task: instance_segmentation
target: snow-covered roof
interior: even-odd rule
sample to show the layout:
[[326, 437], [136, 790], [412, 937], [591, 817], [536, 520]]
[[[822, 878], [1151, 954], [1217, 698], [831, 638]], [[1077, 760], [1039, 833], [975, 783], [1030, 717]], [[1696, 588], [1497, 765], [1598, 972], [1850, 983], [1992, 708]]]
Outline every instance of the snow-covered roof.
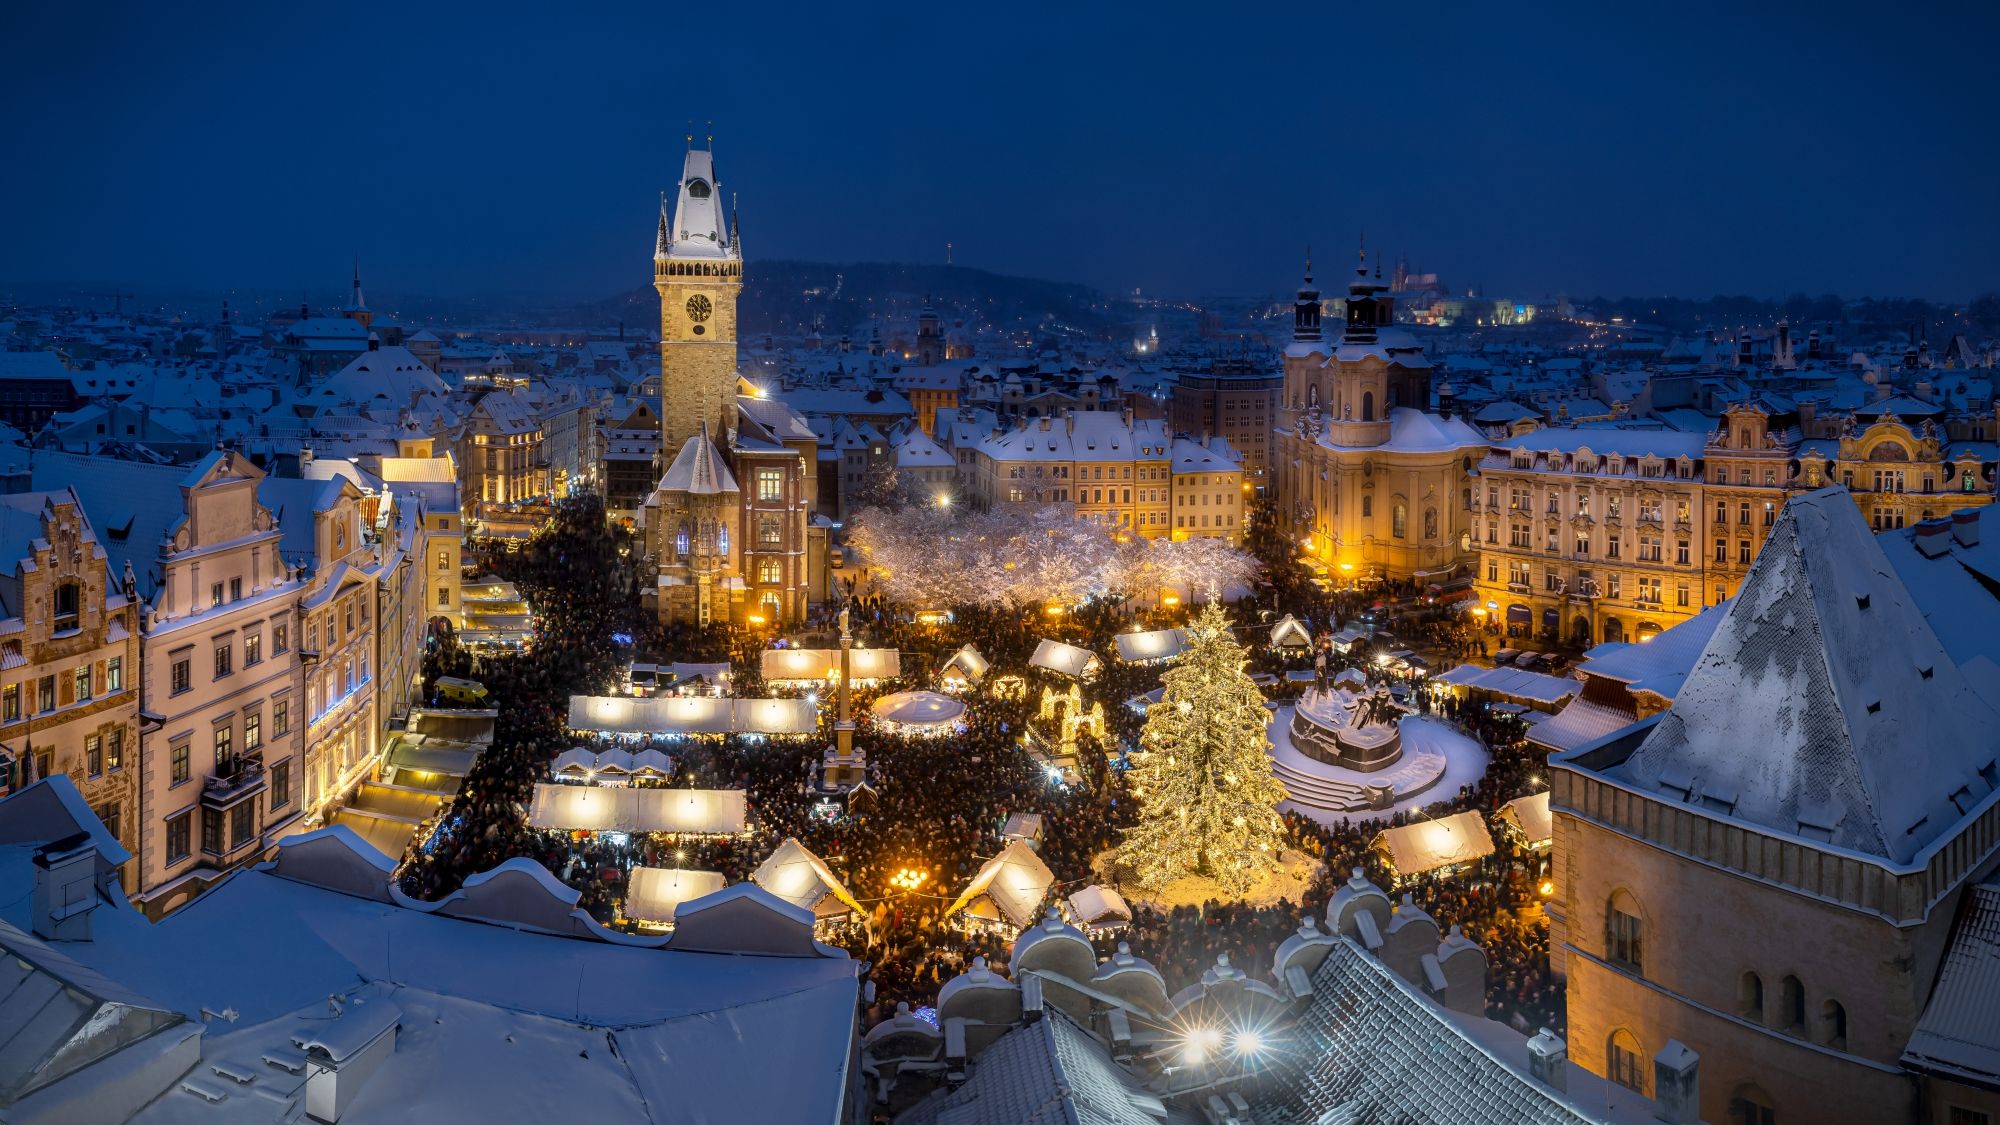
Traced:
[[740, 790], [715, 790], [601, 787], [588, 785], [538, 783], [535, 787], [527, 820], [533, 827], [565, 831], [610, 831], [632, 833], [676, 833], [696, 835], [739, 835], [746, 828], [746, 794]]
[[1903, 863], [1954, 828], [1992, 789], [1979, 774], [1991, 769], [2000, 743], [2000, 714], [1962, 676], [1843, 488], [1805, 494], [1789, 501], [1673, 705], [1618, 769], [1626, 780], [1674, 800], [1790, 835]]
[[1003, 917], [1017, 927], [1025, 927], [1037, 918], [1037, 909], [1055, 882], [1054, 875], [1029, 844], [1019, 838], [1008, 840], [999, 853], [987, 861], [945, 912], [948, 918], [983, 895], [990, 899]]
[[1103, 923], [1108, 921], [1129, 922], [1132, 917], [1131, 908], [1115, 889], [1098, 884], [1093, 884], [1083, 888], [1069, 896], [1068, 902], [1072, 917], [1080, 923], [1086, 925]]
[[723, 457], [709, 438], [704, 424], [703, 431], [687, 438], [659, 485], [662, 491], [706, 495], [741, 491]]
[[957, 722], [965, 713], [965, 705], [952, 697], [929, 691], [903, 691], [882, 696], [871, 704], [871, 713], [879, 721], [901, 727], [940, 728]]
[[815, 705], [806, 699], [768, 699], [687, 697], [571, 696], [568, 725], [574, 730], [621, 734], [734, 734], [795, 735], [810, 734], [816, 729], [817, 715]]
[[1119, 634], [1113, 638], [1120, 661], [1128, 663], [1147, 663], [1172, 660], [1183, 654], [1190, 645], [1186, 629], [1172, 628]]
[[[1477, 449], [1483, 452], [1488, 446], [1487, 438], [1458, 418], [1448, 418], [1407, 407], [1396, 407], [1389, 412], [1390, 434], [1386, 442], [1369, 446], [1389, 452], [1430, 453]], [[1320, 443], [1333, 448], [1343, 448], [1324, 435]]]
[[1056, 672], [1076, 678], [1086, 677], [1098, 667], [1099, 661], [1095, 654], [1086, 649], [1051, 639], [1041, 639], [1030, 660], [1030, 666]]
[[1488, 668], [1470, 664], [1462, 664], [1435, 678], [1438, 682], [1486, 691], [1519, 699], [1552, 704], [1574, 695], [1581, 686], [1577, 680], [1503, 666]]
[[665, 228], [665, 244], [661, 256], [677, 259], [727, 259], [739, 256], [732, 240], [721, 189], [714, 172], [712, 151], [690, 148], [685, 158], [683, 175], [675, 195], [672, 224]]
[[675, 869], [635, 866], [630, 874], [623, 912], [626, 918], [653, 923], [673, 923], [678, 906], [724, 889], [726, 878], [721, 872], [687, 869]]
[[971, 1059], [965, 1083], [918, 1103], [897, 1117], [898, 1125], [1183, 1125], [1195, 1119], [1169, 1109], [1115, 1062], [1102, 1042], [1052, 1005], [1043, 1018], [1008, 1031]]
[[1909, 1039], [1901, 1061], [1913, 1069], [1987, 1087], [2000, 1083], [2000, 1023], [1994, 1016], [2000, 1009], [2000, 885], [1985, 883], [1971, 887], [1928, 1002]]
[[864, 913], [863, 909], [822, 859], [795, 838], [788, 836], [752, 874], [752, 881], [778, 897], [819, 917], [832, 916], [847, 912]]
[[1617, 455], [1629, 458], [1652, 457], [1667, 460], [1683, 457], [1698, 460], [1704, 456], [1708, 433], [1686, 433], [1664, 429], [1614, 428], [1545, 427], [1528, 433], [1494, 442], [1492, 448], [1496, 451], [1520, 449], [1533, 451], [1566, 453], [1586, 449], [1597, 455]]
[[1645, 641], [1607, 643], [1591, 649], [1578, 669], [1582, 674], [1622, 682], [1632, 692], [1648, 692], [1670, 700], [1675, 696], [1724, 616], [1726, 603], [1719, 603]]
[[[760, 657], [762, 678], [769, 683], [799, 683], [837, 678], [841, 665], [841, 649], [784, 648], [765, 650]], [[900, 674], [900, 649], [855, 647], [849, 651], [849, 671], [854, 680], [863, 681], [893, 678]]]
[[1530, 844], [1546, 842], [1552, 838], [1553, 821], [1549, 803], [1551, 793], [1545, 791], [1511, 800], [1503, 805], [1498, 815], [1503, 820], [1511, 821]]
[[1477, 811], [1468, 811], [1385, 829], [1377, 835], [1371, 846], [1386, 856], [1398, 874], [1406, 876], [1419, 874], [1447, 866], [1467, 863], [1494, 853], [1495, 846], [1483, 819]]
[[950, 468], [956, 465], [952, 455], [919, 429], [912, 429], [894, 446], [898, 467], [906, 469], [923, 468]]
[[1557, 714], [1529, 729], [1526, 736], [1528, 741], [1556, 752], [1568, 752], [1594, 742], [1637, 722], [1636, 710], [1625, 710], [1579, 696], [1574, 698]]
[[340, 401], [362, 404], [381, 397], [396, 406], [407, 406], [423, 394], [449, 395], [449, 387], [432, 369], [405, 347], [389, 346], [360, 354], [324, 381], [319, 389]]

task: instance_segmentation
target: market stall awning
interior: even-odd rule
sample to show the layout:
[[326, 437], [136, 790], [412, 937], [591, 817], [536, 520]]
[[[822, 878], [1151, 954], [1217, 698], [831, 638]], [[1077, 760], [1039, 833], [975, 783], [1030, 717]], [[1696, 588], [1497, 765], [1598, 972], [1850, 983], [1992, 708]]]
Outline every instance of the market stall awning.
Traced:
[[1073, 920], [1081, 925], [1103, 926], [1129, 923], [1132, 917], [1131, 908], [1114, 889], [1094, 884], [1082, 889], [1069, 897], [1068, 902]]
[[1483, 820], [1477, 812], [1468, 811], [1383, 830], [1370, 845], [1382, 855], [1399, 876], [1409, 876], [1475, 861], [1493, 853], [1496, 847]]
[[[837, 677], [841, 664], [841, 649], [785, 648], [765, 650], [760, 656], [763, 679], [770, 683], [801, 683], [828, 680]], [[900, 673], [900, 654], [898, 650], [878, 648], [855, 648], [850, 651], [851, 676], [856, 681], [872, 681], [897, 677]]]
[[1549, 843], [1552, 839], [1553, 823], [1550, 808], [1550, 793], [1546, 791], [1508, 801], [1504, 804], [1498, 814], [1501, 821], [1512, 826], [1529, 846], [1539, 848]]
[[1118, 634], [1114, 640], [1119, 659], [1126, 663], [1147, 663], [1172, 660], [1184, 653], [1188, 647], [1188, 639], [1185, 630], [1176, 628]]
[[[947, 918], [970, 906], [975, 914], [1003, 918], [1017, 927], [1026, 927], [1037, 918], [1036, 912], [1055, 880], [1053, 874], [1036, 853], [1023, 840], [1015, 839], [1007, 842], [1000, 852], [984, 864], [946, 912]], [[998, 915], [986, 915], [980, 908], [982, 898], [991, 904]]]
[[736, 835], [744, 831], [747, 823], [746, 794], [740, 790], [715, 790], [599, 787], [586, 785], [539, 783], [535, 788], [528, 820], [532, 827], [564, 831], [609, 831], [631, 833], [669, 833], [703, 835]]
[[847, 912], [864, 913], [862, 908], [822, 859], [795, 838], [787, 837], [773, 853], [752, 874], [752, 881], [779, 898], [812, 912], [818, 917], [836, 916]]
[[683, 904], [723, 889], [726, 881], [721, 872], [636, 866], [632, 869], [623, 914], [633, 920], [667, 925], [674, 921], [676, 909]]
[[573, 730], [620, 734], [730, 734], [809, 735], [817, 730], [817, 707], [805, 699], [741, 699], [694, 697], [571, 696], [569, 726]]
[[1306, 627], [1290, 614], [1286, 614], [1271, 630], [1269, 643], [1275, 647], [1311, 647], [1311, 637]]
[[1031, 666], [1079, 679], [1086, 678], [1099, 668], [1100, 662], [1095, 654], [1086, 649], [1051, 639], [1041, 639], [1030, 661]]
[[988, 662], [972, 644], [968, 643], [955, 652], [944, 664], [940, 671], [941, 678], [957, 671], [968, 683], [977, 683], [985, 676], [990, 666]]
[[1582, 686], [1577, 680], [1507, 667], [1486, 668], [1470, 664], [1462, 664], [1436, 677], [1433, 682], [1481, 690], [1514, 699], [1545, 704], [1554, 704], [1575, 695]]

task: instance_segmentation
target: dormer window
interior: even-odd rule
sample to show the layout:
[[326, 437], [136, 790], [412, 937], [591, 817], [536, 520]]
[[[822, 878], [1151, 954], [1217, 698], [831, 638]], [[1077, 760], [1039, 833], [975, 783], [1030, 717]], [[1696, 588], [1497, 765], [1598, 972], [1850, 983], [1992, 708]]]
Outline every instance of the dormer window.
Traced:
[[694, 179], [687, 183], [686, 190], [689, 197], [695, 199], [706, 199], [710, 197], [711, 193], [710, 185], [704, 180]]

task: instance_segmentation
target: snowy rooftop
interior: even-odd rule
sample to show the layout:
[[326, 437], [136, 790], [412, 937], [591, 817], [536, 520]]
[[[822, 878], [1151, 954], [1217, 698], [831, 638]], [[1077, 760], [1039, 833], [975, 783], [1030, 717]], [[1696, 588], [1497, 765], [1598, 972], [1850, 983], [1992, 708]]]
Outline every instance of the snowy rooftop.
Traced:
[[[1463, 421], [1405, 407], [1396, 407], [1389, 412], [1390, 434], [1387, 441], [1372, 447], [1391, 452], [1430, 453], [1477, 449], [1483, 452], [1489, 444], [1487, 439]], [[1322, 437], [1322, 443], [1332, 448], [1343, 448], [1328, 437]]]
[[2000, 740], [2000, 716], [1973, 688], [1944, 648], [1844, 489], [1826, 489], [1791, 499], [1669, 710], [1617, 770], [1626, 780], [1666, 797], [1802, 838], [1907, 864], [1988, 797], [1991, 787], [1980, 773], [1992, 770]]

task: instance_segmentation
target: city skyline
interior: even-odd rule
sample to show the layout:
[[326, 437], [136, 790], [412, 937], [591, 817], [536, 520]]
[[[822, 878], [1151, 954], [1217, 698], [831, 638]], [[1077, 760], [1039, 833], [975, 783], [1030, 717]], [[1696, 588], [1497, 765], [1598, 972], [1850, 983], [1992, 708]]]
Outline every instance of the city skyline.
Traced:
[[[1358, 11], [1247, 36], [1216, 35], [1209, 9], [1172, 6], [1137, 17], [1054, 11], [988, 28], [966, 15], [883, 9], [843, 20], [781, 12], [752, 41], [636, 9], [608, 19], [539, 21], [534, 56], [519, 55], [525, 17], [470, 21], [450, 9], [341, 24], [255, 9], [128, 13], [99, 27], [55, 9], [11, 12], [4, 83], [16, 103], [45, 107], [17, 124], [16, 152], [63, 152], [62, 174], [17, 176], [0, 188], [0, 206], [39, 218], [0, 251], [0, 283], [69, 282], [197, 288], [329, 288], [358, 254], [377, 287], [423, 295], [518, 293], [587, 301], [644, 285], [631, 263], [688, 142], [714, 143], [742, 207], [745, 243], [762, 260], [944, 262], [1018, 275], [1185, 296], [1283, 294], [1312, 243], [1327, 277], [1347, 267], [1361, 231], [1374, 253], [1441, 273], [1450, 286], [1523, 296], [1830, 292], [1964, 300], [1992, 288], [2000, 222], [1983, 203], [2000, 158], [1978, 145], [1976, 77], [1939, 64], [1938, 43], [1989, 36], [2000, 16], [1968, 6], [1920, 21], [1805, 19], [1803, 12], [1682, 11], [1672, 26], [1612, 12], [1590, 23], [1413, 19], [1398, 27]], [[52, 48], [88, 33], [95, 49], [82, 63]]]

